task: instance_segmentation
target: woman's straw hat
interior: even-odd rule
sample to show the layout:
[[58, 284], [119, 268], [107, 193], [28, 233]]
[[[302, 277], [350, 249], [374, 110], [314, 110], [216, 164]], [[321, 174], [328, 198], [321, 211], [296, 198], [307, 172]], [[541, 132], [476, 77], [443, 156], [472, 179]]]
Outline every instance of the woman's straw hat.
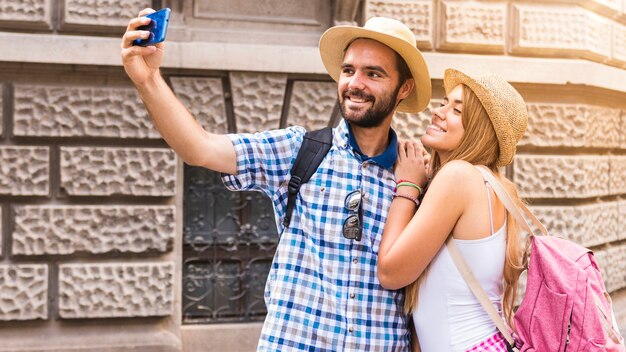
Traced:
[[320, 40], [320, 52], [323, 63], [328, 73], [334, 80], [338, 82], [345, 52], [349, 44], [357, 38], [373, 39], [389, 47], [395, 51], [403, 58], [410, 70], [416, 84], [415, 88], [408, 97], [399, 104], [397, 110], [401, 112], [419, 112], [425, 109], [429, 103], [431, 96], [431, 85], [430, 76], [424, 59], [421, 53], [416, 47], [416, 39], [411, 30], [399, 21], [382, 17], [373, 17], [368, 20], [363, 27], [351, 26], [336, 26], [329, 29], [323, 34]]
[[520, 94], [504, 79], [494, 74], [486, 74], [473, 78], [455, 69], [446, 69], [444, 77], [444, 86], [447, 93], [461, 83], [473, 91], [481, 102], [492, 122], [498, 140], [500, 153], [497, 162], [497, 166], [504, 166], [510, 164], [516, 151], [516, 145], [523, 135], [527, 127], [528, 117], [526, 105]]

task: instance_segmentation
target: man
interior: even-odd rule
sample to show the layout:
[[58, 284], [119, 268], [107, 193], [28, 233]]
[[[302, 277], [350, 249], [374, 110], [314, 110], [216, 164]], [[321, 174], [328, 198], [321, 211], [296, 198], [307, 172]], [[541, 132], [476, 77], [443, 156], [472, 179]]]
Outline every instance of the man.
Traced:
[[[148, 33], [135, 29], [147, 22], [140, 17], [130, 21], [122, 42], [122, 57], [125, 70], [135, 85], [161, 135], [186, 163], [225, 173], [222, 180], [230, 190], [258, 190], [267, 194], [273, 202], [280, 239], [266, 285], [265, 298], [268, 311], [258, 348], [262, 351], [310, 350], [325, 351], [403, 350], [409, 348], [409, 332], [406, 316], [402, 313], [403, 292], [382, 289], [376, 275], [377, 253], [387, 212], [392, 199], [394, 183], [393, 168], [397, 155], [397, 138], [390, 126], [395, 111], [417, 112], [423, 110], [430, 100], [430, 78], [423, 57], [416, 47], [413, 33], [400, 22], [385, 18], [372, 18], [363, 27], [339, 26], [329, 29], [320, 39], [320, 53], [327, 71], [338, 84], [338, 95], [343, 119], [333, 131], [333, 145], [315, 174], [300, 190], [289, 227], [283, 227], [291, 167], [302, 142], [305, 131], [300, 127], [250, 134], [216, 135], [203, 130], [172, 92], [158, 72], [164, 51], [162, 44], [146, 48], [130, 46], [133, 40], [147, 37]], [[139, 16], [153, 12], [146, 8]]]

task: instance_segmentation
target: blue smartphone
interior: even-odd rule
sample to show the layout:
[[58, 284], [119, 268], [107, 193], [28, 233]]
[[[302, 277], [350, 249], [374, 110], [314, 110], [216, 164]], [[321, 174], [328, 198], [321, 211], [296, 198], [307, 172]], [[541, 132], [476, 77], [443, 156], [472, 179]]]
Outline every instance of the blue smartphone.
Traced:
[[171, 11], [169, 8], [165, 8], [150, 14], [143, 16], [151, 19], [151, 22], [147, 25], [141, 26], [136, 29], [139, 30], [145, 30], [150, 32], [149, 38], [144, 39], [140, 38], [133, 41], [132, 45], [141, 46], [147, 46], [156, 44], [164, 41], [165, 39], [167, 29]]

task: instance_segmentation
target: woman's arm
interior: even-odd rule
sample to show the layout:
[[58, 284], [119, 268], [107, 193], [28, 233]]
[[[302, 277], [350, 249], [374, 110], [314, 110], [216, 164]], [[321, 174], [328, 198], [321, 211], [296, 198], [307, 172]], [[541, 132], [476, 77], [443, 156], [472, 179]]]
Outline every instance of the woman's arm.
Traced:
[[412, 216], [415, 205], [401, 198], [397, 198], [393, 201], [387, 218], [378, 256], [378, 277], [382, 286], [391, 289], [398, 289], [415, 281], [421, 274], [439, 250], [463, 213], [468, 203], [467, 180], [467, 175], [473, 171], [471, 164], [461, 161], [451, 161], [441, 169], [433, 180], [417, 212]]

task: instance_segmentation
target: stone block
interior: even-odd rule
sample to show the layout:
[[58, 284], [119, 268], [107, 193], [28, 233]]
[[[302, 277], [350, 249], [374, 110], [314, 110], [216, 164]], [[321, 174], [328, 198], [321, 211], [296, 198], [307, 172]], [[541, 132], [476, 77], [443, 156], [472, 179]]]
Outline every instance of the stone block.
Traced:
[[618, 235], [620, 240], [626, 239], [626, 201], [623, 200], [617, 203], [618, 212], [619, 210], [618, 227], [619, 230]]
[[217, 78], [193, 77], [171, 77], [170, 79], [173, 89], [179, 98], [200, 124], [205, 129], [209, 132], [223, 134], [228, 132], [227, 117], [225, 107], [224, 96], [221, 79]]
[[626, 156], [620, 155], [609, 155], [610, 171], [610, 183], [609, 190], [610, 194], [615, 195], [622, 195], [626, 194]]
[[606, 288], [609, 293], [620, 289], [621, 288], [626, 287], [626, 245], [622, 244], [617, 244], [593, 252], [602, 274]]
[[125, 28], [132, 17], [136, 17], [139, 11], [145, 8], [153, 7], [151, 0], [64, 0], [63, 28], [67, 28], [69, 24], [73, 27], [92, 27], [96, 26], [109, 27], [118, 27]]
[[575, 104], [527, 103], [529, 115], [528, 128], [519, 145], [529, 145], [541, 147], [585, 147], [618, 148], [620, 143], [621, 110], [597, 106]]
[[618, 240], [620, 230], [620, 217], [618, 204], [617, 201], [597, 204], [574, 206], [535, 206], [531, 207], [533, 212], [546, 227], [551, 234], [568, 239], [583, 246], [588, 247], [594, 246]]
[[412, 113], [396, 112], [396, 113], [392, 121], [392, 125], [398, 136], [398, 138], [407, 140], [418, 141], [425, 132], [428, 125], [430, 125], [432, 117], [432, 110], [440, 104], [441, 100], [431, 100], [431, 101], [424, 111], [417, 113]]
[[59, 314], [63, 319], [162, 316], [173, 314], [174, 264], [170, 262], [161, 263], [107, 263], [87, 264], [81, 263], [65, 264], [59, 265]]
[[586, 9], [574, 6], [558, 6], [527, 4], [513, 4], [513, 39], [511, 49], [512, 53], [517, 53], [534, 56], [541, 55], [559, 56], [588, 57], [600, 60], [607, 58], [611, 55], [611, 36], [606, 34], [611, 32], [611, 21]]
[[2, 0], [0, 3], [0, 27], [7, 27], [23, 29], [51, 29], [51, 0]]
[[100, 254], [113, 252], [130, 253], [157, 252], [166, 252], [172, 249], [175, 235], [174, 206], [67, 206], [56, 205], [52, 206], [15, 206], [15, 218], [12, 237], [12, 255], [67, 255], [78, 253]]
[[172, 150], [158, 148], [115, 148], [93, 147], [61, 147], [61, 188], [66, 194], [74, 196], [100, 196], [121, 195], [144, 196], [174, 196], [175, 192], [176, 166], [176, 155]]
[[4, 122], [3, 124], [4, 116], [3, 118], [4, 113], [3, 104], [3, 90], [4, 88], [2, 84], [0, 84], [0, 136], [4, 135], [3, 134], [3, 128]]
[[439, 33], [438, 48], [445, 50], [464, 50], [484, 52], [502, 53], [504, 49], [506, 28], [507, 4], [495, 2], [461, 1], [441, 1], [440, 6]]
[[617, 61], [626, 62], [626, 26], [615, 23], [613, 25], [613, 41], [612, 39], [613, 44], [612, 48], [613, 50], [612, 55], [612, 59]]
[[433, 28], [434, 6], [433, 1], [411, 0], [367, 0], [366, 5], [366, 18], [378, 16], [393, 18], [402, 22], [408, 26], [413, 32], [416, 38], [418, 47], [423, 48], [431, 48], [433, 45]]
[[547, 146], [551, 147], [556, 146], [580, 147], [584, 146], [584, 140], [587, 126], [585, 121], [586, 109], [584, 105], [573, 104], [531, 103], [527, 104], [529, 118], [527, 130], [520, 142], [520, 145]]
[[0, 321], [44, 319], [48, 319], [48, 269], [47, 265], [0, 265]]
[[44, 147], [0, 146], [0, 195], [27, 196], [47, 196], [49, 193], [49, 147]]
[[514, 169], [514, 180], [520, 189], [521, 196], [525, 198], [584, 198], [609, 195], [609, 156], [572, 156], [540, 155], [519, 155], [515, 158]]
[[586, 106], [586, 122], [587, 126], [585, 136], [585, 146], [589, 147], [612, 148], [619, 148], [621, 135], [624, 134], [620, 131], [621, 117], [621, 111], [617, 109], [608, 108], [596, 106]]
[[237, 132], [255, 132], [279, 128], [280, 120], [283, 105], [287, 78], [287, 74], [241, 72], [231, 72], [230, 77], [231, 87], [233, 95], [233, 103], [236, 120]]
[[287, 125], [299, 125], [304, 127], [308, 130], [316, 130], [328, 126], [334, 108], [337, 102], [337, 84], [332, 82], [296, 81], [293, 85], [287, 121]]
[[16, 85], [14, 96], [15, 106], [13, 134], [17, 136], [56, 137], [98, 137], [121, 138], [151, 138], [155, 139], [160, 137], [153, 125], [135, 89], [129, 88], [107, 87], [84, 87], [50, 86]]
[[[626, 110], [622, 110], [621, 113], [621, 124], [620, 131], [625, 131], [626, 129]], [[620, 148], [622, 149], [626, 149], [626, 133], [620, 133]]]

